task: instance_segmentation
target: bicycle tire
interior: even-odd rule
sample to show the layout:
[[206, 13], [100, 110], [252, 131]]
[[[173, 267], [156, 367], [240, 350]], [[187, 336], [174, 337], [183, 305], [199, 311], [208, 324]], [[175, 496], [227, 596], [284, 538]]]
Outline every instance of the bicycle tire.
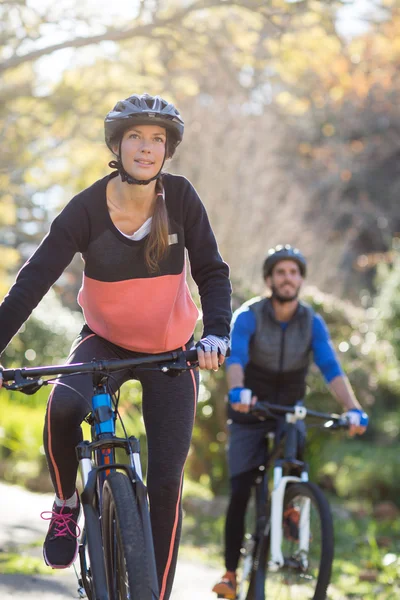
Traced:
[[[314, 483], [309, 482], [305, 483], [290, 483], [287, 487], [284, 502], [284, 513], [293, 506], [296, 500], [303, 498], [308, 498], [316, 512], [316, 528], [321, 527], [319, 531], [311, 529], [311, 535], [316, 537], [310, 537], [310, 550], [309, 554], [310, 562], [314, 551], [319, 555], [316, 559], [312, 577], [310, 577], [310, 592], [302, 594], [298, 591], [294, 596], [300, 600], [325, 600], [331, 577], [334, 552], [334, 544], [333, 521], [329, 503], [325, 496], [318, 486]], [[266, 600], [272, 600], [276, 597], [268, 592], [268, 582], [266, 585]], [[266, 579], [272, 579], [273, 574], [266, 571]], [[319, 546], [317, 546], [316, 533], [320, 534]], [[304, 575], [299, 573], [298, 580], [306, 579]], [[277, 572], [285, 575], [285, 569], [281, 569]], [[293, 583], [289, 586], [287, 582], [285, 583], [287, 589], [294, 585]], [[284, 595], [280, 592], [278, 596], [284, 600]], [[269, 542], [266, 551], [267, 556], [269, 552]], [[302, 581], [304, 590], [306, 582]], [[291, 542], [293, 547], [297, 542]], [[294, 597], [288, 594], [287, 598]], [[284, 553], [284, 558], [288, 558]], [[311, 568], [309, 572], [311, 575]]]
[[124, 473], [113, 471], [107, 476], [103, 487], [102, 510], [102, 531], [108, 590], [110, 600], [151, 600], [152, 596], [149, 576], [149, 572], [142, 524], [132, 483]]
[[90, 565], [88, 559], [88, 551], [85, 530], [84, 526], [82, 533], [82, 537], [85, 541], [79, 548], [80, 574], [80, 578], [79, 583], [81, 583], [87, 596], [88, 600], [95, 600], [95, 595], [92, 575]]
[[237, 600], [255, 600], [255, 576], [258, 566], [258, 560], [260, 548], [260, 541], [255, 536], [251, 536], [251, 538], [242, 550], [243, 554], [242, 559], [241, 574], [239, 587], [237, 596]]
[[[284, 514], [303, 498], [308, 498], [316, 513], [316, 526], [320, 525], [319, 538], [320, 549], [317, 545], [317, 541], [313, 537], [316, 530], [311, 527], [309, 562], [313, 559], [315, 565], [313, 569], [309, 568], [308, 574], [300, 570], [284, 567], [274, 573], [266, 569], [265, 600], [274, 600], [278, 597], [282, 600], [294, 598], [301, 600], [326, 600], [327, 590], [330, 582], [334, 552], [334, 538], [333, 521], [329, 504], [325, 496], [318, 486], [312, 482], [288, 483], [284, 500]], [[269, 535], [263, 538], [261, 553], [267, 560], [270, 550], [270, 539]], [[287, 547], [283, 553], [285, 560], [292, 561], [295, 551], [290, 554]], [[273, 585], [273, 581], [279, 578], [282, 583], [280, 589]], [[288, 537], [293, 549], [297, 542]], [[314, 561], [313, 552], [319, 553], [318, 557]]]

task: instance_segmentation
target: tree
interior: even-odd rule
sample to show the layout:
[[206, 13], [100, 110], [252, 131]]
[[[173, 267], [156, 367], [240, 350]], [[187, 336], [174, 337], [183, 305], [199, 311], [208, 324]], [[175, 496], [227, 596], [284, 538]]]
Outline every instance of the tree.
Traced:
[[399, 238], [395, 238], [393, 242], [392, 259], [390, 264], [380, 263], [378, 267], [377, 278], [377, 288], [381, 291], [374, 301], [374, 308], [378, 311], [377, 316], [377, 332], [380, 337], [385, 340], [394, 348], [398, 360], [400, 361], [400, 298], [399, 294], [400, 276], [400, 242]]
[[[0, 194], [0, 205], [14, 212], [12, 231], [4, 232], [7, 223], [0, 224], [3, 244], [19, 252], [18, 266], [28, 257], [42, 238], [55, 211], [75, 193], [103, 174], [107, 158], [99, 125], [116, 100], [139, 88], [166, 95], [180, 104], [198, 95], [205, 80], [212, 80], [213, 68], [217, 68], [241, 103], [248, 95], [248, 89], [240, 82], [242, 69], [255, 60], [261, 62], [264, 38], [279, 35], [295, 16], [307, 10], [312, 3], [305, 1], [291, 4], [278, 0], [270, 7], [260, 0], [235, 1], [203, 0], [191, 3], [141, 0], [136, 13], [109, 18], [110, 11], [93, 10], [90, 3], [71, 1], [67, 19], [64, 15], [65, 2], [46, 6], [34, 6], [20, 0], [3, 3], [0, 9], [0, 32], [2, 44], [0, 67], [0, 142], [4, 151], [0, 174], [3, 179]], [[76, 262], [70, 271], [76, 287], [79, 269]], [[70, 51], [69, 61], [63, 61], [62, 52]], [[56, 57], [60, 57], [61, 72], [57, 67]], [[209, 88], [219, 88], [217, 81]], [[77, 306], [67, 300], [68, 306]]]
[[[187, 123], [186, 139], [171, 167], [190, 177], [205, 199], [223, 255], [231, 265], [235, 282], [259, 288], [259, 266], [268, 247], [285, 240], [300, 246], [310, 258], [310, 277], [319, 287], [358, 298], [360, 287], [373, 287], [372, 277], [353, 268], [360, 253], [385, 250], [400, 223], [392, 208], [398, 189], [387, 181], [396, 181], [397, 49], [398, 13], [389, 6], [390, 18], [372, 26], [370, 33], [349, 42], [340, 38], [335, 29], [335, 12], [339, 3], [287, 2], [276, 0], [271, 7], [260, 1], [222, 2], [211, 1], [204, 3], [142, 2], [136, 15], [123, 21], [115, 17], [111, 28], [100, 11], [88, 16], [88, 5], [76, 2], [68, 20], [60, 20], [61, 2], [45, 14], [18, 1], [3, 4], [3, 101], [0, 117], [0, 133], [6, 153], [3, 164], [4, 184], [18, 217], [6, 243], [27, 257], [43, 236], [54, 211], [75, 193], [106, 172], [107, 157], [99, 124], [115, 101], [137, 87], [165, 95], [181, 107]], [[55, 79], [44, 78], [41, 63], [68, 50], [72, 57]], [[79, 283], [79, 260], [71, 268], [65, 302], [76, 308], [71, 296]], [[57, 44], [50, 36], [57, 27]], [[330, 253], [325, 251], [326, 239], [330, 244]]]
[[[358, 301], [360, 289], [367, 288], [374, 291], [374, 272], [358, 269], [358, 258], [365, 254], [388, 251], [392, 238], [400, 229], [397, 201], [400, 182], [398, 169], [399, 149], [400, 113], [399, 109], [400, 83], [398, 68], [400, 50], [397, 42], [400, 32], [400, 14], [397, 3], [387, 2], [378, 22], [372, 22], [368, 32], [351, 40], [344, 40], [330, 27], [322, 27], [315, 36], [285, 34], [271, 49], [279, 76], [280, 90], [276, 97], [282, 118], [292, 130], [291, 142], [287, 148], [293, 162], [296, 178], [309, 195], [308, 209], [304, 216], [303, 228], [326, 232], [323, 236], [314, 239], [314, 252], [324, 261], [319, 263], [320, 272], [326, 275], [318, 280], [320, 286]], [[329, 254], [324, 250], [329, 242]], [[315, 270], [311, 263], [311, 276]]]

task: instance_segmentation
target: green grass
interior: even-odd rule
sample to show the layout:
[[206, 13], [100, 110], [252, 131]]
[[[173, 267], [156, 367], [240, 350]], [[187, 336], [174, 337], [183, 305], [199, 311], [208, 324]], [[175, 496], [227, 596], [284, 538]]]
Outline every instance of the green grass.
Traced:
[[[332, 581], [337, 588], [346, 594], [347, 598], [354, 600], [393, 600], [400, 597], [400, 524], [398, 520], [392, 521], [376, 521], [366, 516], [361, 518], [353, 517], [341, 520], [335, 519], [335, 560], [333, 570]], [[362, 581], [366, 577], [370, 578], [370, 581]]]
[[222, 541], [224, 522], [224, 516], [219, 516], [218, 518], [195, 515], [191, 515], [186, 513], [183, 519], [182, 533], [180, 553], [185, 555], [186, 559], [195, 558], [201, 560], [206, 563], [215, 566], [221, 565], [222, 547]]
[[48, 575], [52, 572], [43, 564], [43, 559], [35, 558], [26, 554], [3, 552], [5, 553], [0, 553], [0, 573], [5, 574], [35, 575], [44, 574]]

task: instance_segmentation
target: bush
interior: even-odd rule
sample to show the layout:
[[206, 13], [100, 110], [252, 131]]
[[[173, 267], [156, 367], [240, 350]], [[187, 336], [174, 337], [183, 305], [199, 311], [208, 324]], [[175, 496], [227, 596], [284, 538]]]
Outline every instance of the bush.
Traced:
[[400, 239], [394, 240], [394, 257], [392, 265], [382, 264], [379, 265], [377, 275], [377, 287], [381, 291], [375, 300], [374, 305], [377, 311], [377, 331], [381, 338], [386, 340], [394, 349], [397, 359], [400, 360], [400, 296], [399, 292], [400, 284]]

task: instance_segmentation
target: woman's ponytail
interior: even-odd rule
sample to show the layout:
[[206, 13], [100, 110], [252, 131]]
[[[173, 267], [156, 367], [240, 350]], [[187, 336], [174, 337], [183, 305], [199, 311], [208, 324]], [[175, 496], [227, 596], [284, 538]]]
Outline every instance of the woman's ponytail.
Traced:
[[169, 247], [169, 220], [164, 197], [164, 190], [161, 176], [156, 180], [156, 186], [155, 190], [157, 195], [156, 200], [149, 237], [146, 244], [145, 251], [145, 259], [146, 265], [150, 273], [155, 273], [158, 271], [160, 262], [167, 254]]

